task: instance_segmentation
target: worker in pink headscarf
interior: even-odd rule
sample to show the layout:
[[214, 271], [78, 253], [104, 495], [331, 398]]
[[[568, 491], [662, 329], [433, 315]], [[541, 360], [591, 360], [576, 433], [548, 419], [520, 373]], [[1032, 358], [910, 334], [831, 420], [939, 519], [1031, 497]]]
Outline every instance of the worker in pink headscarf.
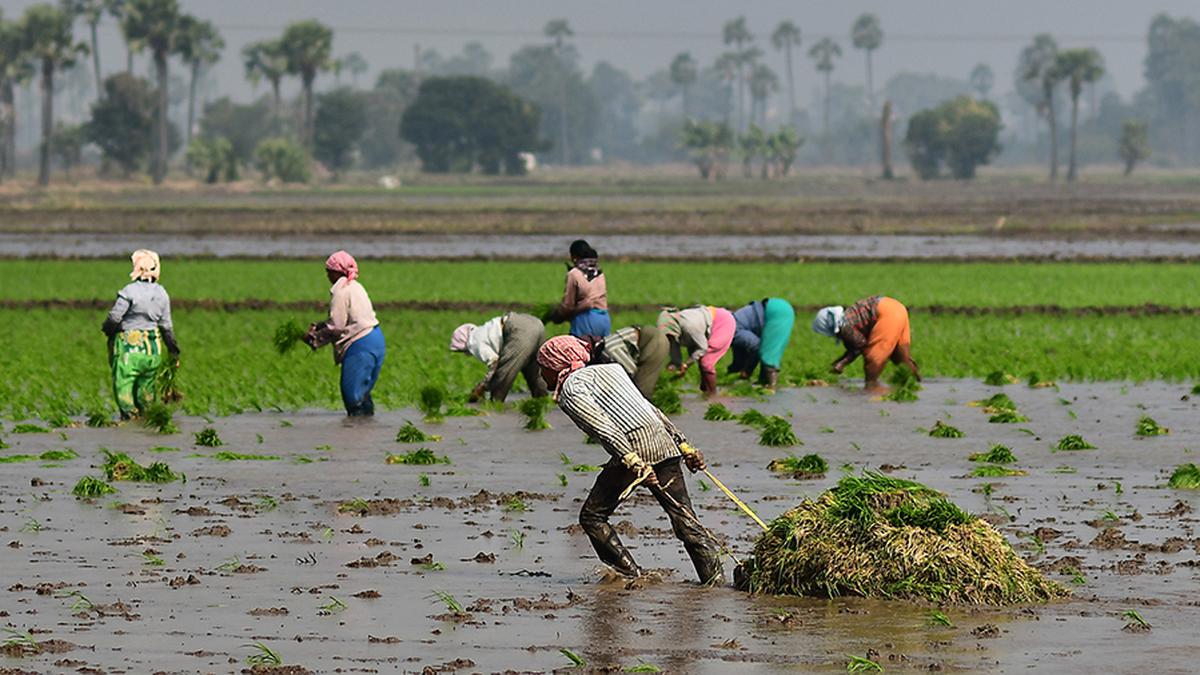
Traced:
[[374, 414], [374, 405], [371, 392], [378, 379], [386, 352], [386, 343], [370, 299], [364, 287], [358, 281], [359, 271], [355, 259], [343, 249], [329, 256], [324, 265], [331, 285], [329, 319], [310, 325], [305, 341], [313, 350], [332, 342], [335, 362], [341, 365], [340, 390], [348, 416], [369, 416]]

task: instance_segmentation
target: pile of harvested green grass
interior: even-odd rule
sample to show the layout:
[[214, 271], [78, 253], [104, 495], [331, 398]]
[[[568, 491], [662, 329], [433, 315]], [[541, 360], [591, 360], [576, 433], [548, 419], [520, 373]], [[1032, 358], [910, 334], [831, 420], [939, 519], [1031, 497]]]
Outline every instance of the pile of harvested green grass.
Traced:
[[847, 595], [953, 603], [1004, 605], [1047, 602], [1068, 593], [1021, 559], [998, 530], [963, 511], [938, 492], [918, 483], [869, 472], [859, 477], [846, 477], [815, 501], [808, 500], [774, 520], [756, 543], [751, 559], [740, 565], [735, 576], [739, 588], [757, 593], [828, 597]]
[[1020, 423], [1029, 421], [1027, 417], [1020, 413], [1015, 403], [1005, 393], [998, 393], [987, 399], [972, 402], [970, 405], [982, 408], [984, 412], [990, 415], [988, 423]]
[[708, 406], [704, 415], [704, 419], [710, 421], [729, 421], [737, 419], [737, 416], [724, 405], [720, 403], [715, 403]]
[[930, 437], [941, 438], [960, 438], [964, 437], [964, 433], [955, 427], [938, 420], [928, 434]]
[[194, 434], [194, 445], [205, 447], [218, 447], [224, 445], [216, 430], [211, 427], [207, 427]]
[[968, 460], [974, 462], [984, 462], [992, 464], [1009, 464], [1018, 461], [1009, 447], [998, 444], [993, 444], [987, 453], [976, 453], [969, 455]]
[[1167, 486], [1174, 489], [1200, 489], [1200, 469], [1193, 463], [1187, 463], [1177, 467], [1170, 478]]
[[399, 443], [419, 443], [440, 441], [442, 437], [435, 435], [427, 434], [419, 429], [410, 421], [406, 420], [404, 425], [399, 430], [395, 440]]
[[164, 462], [155, 462], [148, 466], [140, 465], [125, 453], [102, 449], [105, 456], [105, 461], [102, 467], [108, 481], [124, 481], [161, 483], [172, 482], [181, 478], [183, 474], [177, 474]]
[[1147, 437], [1165, 435], [1170, 433], [1169, 429], [1161, 426], [1152, 418], [1148, 416], [1142, 416], [1139, 420], [1136, 426], [1135, 435], [1142, 437]]
[[1093, 449], [1097, 447], [1088, 442], [1080, 435], [1074, 434], [1062, 437], [1056, 444], [1055, 449], [1061, 451], [1073, 451]]
[[889, 381], [892, 389], [883, 399], [898, 402], [914, 402], [918, 400], [917, 392], [922, 388], [914, 373], [906, 367], [898, 367], [893, 368]]
[[772, 460], [767, 467], [770, 471], [791, 474], [794, 479], [822, 478], [828, 470], [828, 463], [816, 453], [799, 457], [792, 455], [782, 458]]
[[760, 435], [759, 444], [770, 447], [788, 447], [802, 444], [794, 434], [791, 424], [787, 419], [777, 416], [771, 416], [763, 426]]
[[762, 428], [765, 427], [769, 420], [767, 416], [754, 408], [750, 408], [737, 417], [738, 423], [743, 425]]
[[78, 481], [72, 491], [75, 496], [84, 499], [91, 499], [105, 495], [115, 493], [116, 489], [106, 482], [98, 478], [89, 476], [85, 476]]
[[550, 403], [550, 399], [543, 397], [534, 397], [522, 401], [518, 406], [519, 411], [525, 416], [526, 420], [524, 427], [526, 430], [535, 431], [550, 429], [551, 427], [545, 418], [545, 414]]

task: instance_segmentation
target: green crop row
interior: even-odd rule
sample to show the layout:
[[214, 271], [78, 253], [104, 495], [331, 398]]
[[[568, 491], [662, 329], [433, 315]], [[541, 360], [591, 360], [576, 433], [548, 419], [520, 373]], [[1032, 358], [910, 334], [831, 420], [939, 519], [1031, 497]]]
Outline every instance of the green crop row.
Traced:
[[[1032, 372], [1053, 380], [1200, 380], [1200, 337], [1194, 318], [1176, 316], [1047, 318], [1042, 316], [1002, 317], [916, 316], [913, 323], [913, 353], [927, 376], [981, 378], [997, 369], [1023, 377]], [[339, 408], [338, 373], [328, 349], [313, 354], [303, 347], [281, 357], [273, 349], [274, 328], [289, 318], [316, 319], [281, 311], [232, 312], [192, 311], [176, 313], [177, 333], [184, 353], [178, 382], [185, 396], [184, 411], [223, 414], [264, 409]], [[0, 415], [16, 419], [62, 413], [77, 415], [112, 408], [104, 341], [95, 311], [45, 309], [29, 311], [0, 310], [3, 325], [37, 327], [15, 330], [0, 357]], [[389, 349], [374, 399], [382, 409], [412, 404], [421, 385], [442, 382], [451, 392], [465, 393], [485, 372], [481, 363], [447, 350], [449, 333], [461, 322], [487, 320], [486, 314], [451, 311], [395, 311], [380, 315]], [[805, 322], [798, 322], [783, 364], [783, 381], [791, 383], [822, 374], [841, 349], [833, 340], [810, 333]], [[617, 326], [653, 320], [652, 314], [628, 312], [618, 317]], [[860, 378], [862, 369], [857, 363], [845, 377]], [[723, 372], [729, 356], [718, 368]]]
[[[704, 304], [738, 307], [750, 300], [770, 296], [785, 297], [797, 305], [848, 304], [868, 295], [888, 294], [912, 306], [942, 305], [987, 307], [1021, 305], [1122, 306], [1152, 303], [1169, 306], [1195, 306], [1200, 295], [1200, 276], [1194, 264], [1131, 263], [954, 263], [932, 262], [779, 263], [759, 262], [629, 262], [604, 260], [611, 305]], [[361, 279], [375, 301], [501, 302], [527, 306], [559, 300], [565, 267], [553, 262], [484, 261], [361, 261]], [[322, 301], [329, 291], [321, 260], [194, 260], [165, 258], [163, 282], [174, 299]], [[127, 279], [128, 264], [121, 260], [0, 260], [0, 300], [109, 299]]]

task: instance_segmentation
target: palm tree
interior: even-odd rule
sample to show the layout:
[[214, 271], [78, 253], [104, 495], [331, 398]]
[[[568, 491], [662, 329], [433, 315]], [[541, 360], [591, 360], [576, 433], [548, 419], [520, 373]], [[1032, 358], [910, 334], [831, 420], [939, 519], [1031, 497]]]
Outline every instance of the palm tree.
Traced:
[[212, 23], [186, 14], [181, 19], [178, 52], [184, 61], [190, 68], [187, 127], [185, 147], [190, 146], [192, 138], [194, 122], [196, 85], [202, 68], [217, 62], [225, 45], [223, 38]]
[[698, 76], [698, 64], [689, 52], [681, 52], [674, 57], [669, 68], [669, 75], [671, 82], [680, 87], [682, 95], [682, 111], [684, 118], [688, 117], [690, 109], [689, 100], [689, 88], [696, 80]]
[[176, 0], [128, 0], [124, 22], [124, 31], [129, 41], [144, 45], [150, 50], [155, 66], [157, 81], [158, 108], [157, 113], [157, 145], [152, 173], [154, 183], [159, 184], [164, 180], [167, 168], [169, 146], [168, 127], [168, 57], [177, 52], [181, 40], [183, 19]]
[[275, 135], [279, 133], [279, 122], [281, 102], [281, 82], [287, 71], [287, 61], [279, 40], [265, 40], [246, 45], [242, 51], [243, 63], [247, 79], [255, 86], [262, 79], [267, 79], [271, 86], [273, 96], [272, 121]]
[[972, 70], [969, 76], [970, 85], [973, 90], [981, 100], [987, 100], [990, 92], [994, 84], [994, 74], [991, 68], [987, 64], [979, 63]]
[[569, 145], [567, 119], [567, 64], [564, 59], [563, 51], [565, 40], [575, 34], [565, 19], [552, 19], [545, 24], [543, 31], [544, 35], [553, 40], [556, 53], [560, 62], [559, 86], [560, 126], [560, 145], [561, 161], [564, 166], [569, 162]]
[[[739, 57], [736, 52], [724, 52], [714, 62], [713, 68], [727, 86], [727, 91], [733, 86], [738, 77]], [[729, 122], [729, 108], [726, 106], [724, 123], [728, 126]]]
[[794, 87], [792, 50], [799, 47], [801, 43], [801, 31], [791, 20], [785, 20], [778, 25], [771, 36], [772, 45], [778, 50], [783, 50], [785, 54], [786, 70], [789, 98], [789, 124], [793, 124], [795, 120], [796, 109]]
[[842, 55], [841, 47], [829, 37], [824, 37], [811, 47], [808, 54], [815, 62], [817, 70], [824, 74], [824, 101], [823, 134], [828, 135], [829, 131], [830, 99], [830, 79], [834, 66], [834, 60]]
[[779, 80], [775, 73], [765, 64], [757, 64], [751, 72], [749, 85], [752, 101], [752, 113], [751, 118], [753, 124], [754, 118], [753, 111], [757, 110], [759, 117], [759, 125], [766, 127], [766, 118], [767, 100], [770, 94], [779, 90]]
[[301, 77], [304, 100], [304, 128], [302, 134], [302, 141], [306, 148], [312, 149], [314, 128], [313, 121], [313, 83], [318, 72], [330, 69], [333, 34], [332, 29], [316, 20], [306, 20], [289, 24], [286, 28], [280, 41], [283, 55], [286, 61], [286, 72]]
[[44, 3], [30, 6], [23, 16], [21, 26], [25, 42], [25, 49], [31, 58], [40, 60], [43, 102], [42, 109], [42, 141], [40, 147], [38, 184], [44, 186], [49, 184], [51, 141], [53, 130], [53, 109], [54, 75], [57, 69], [73, 66], [79, 56], [88, 54], [87, 44], [75, 41], [72, 29], [72, 16], [57, 7]]
[[107, 0], [62, 0], [62, 7], [74, 16], [83, 18], [90, 31], [90, 47], [93, 63], [94, 75], [98, 100], [102, 98], [104, 89], [101, 74], [100, 58], [97, 35], [98, 24], [107, 9]]
[[362, 55], [358, 51], [353, 51], [339, 59], [341, 66], [351, 74], [352, 82], [355, 87], [358, 87], [359, 76], [367, 71], [369, 67], [368, 63]]
[[873, 115], [875, 105], [874, 98], [872, 52], [880, 47], [883, 37], [883, 33], [879, 19], [875, 14], [865, 13], [858, 17], [852, 26], [851, 35], [853, 46], [858, 49], [864, 50], [866, 54], [866, 79], [869, 105]]
[[1047, 118], [1050, 132], [1051, 153], [1049, 177], [1051, 181], [1057, 180], [1058, 168], [1058, 157], [1057, 126], [1054, 91], [1060, 80], [1056, 64], [1058, 50], [1056, 42], [1051, 35], [1043, 33], [1035, 36], [1033, 43], [1022, 51], [1019, 61], [1019, 75], [1024, 81], [1036, 84], [1040, 89], [1040, 98], [1038, 102], [1038, 111]]
[[737, 127], [738, 132], [745, 130], [745, 88], [746, 80], [744, 67], [748, 60], [742, 55], [745, 45], [753, 41], [753, 36], [748, 29], [747, 22], [745, 16], [740, 16], [724, 23], [722, 32], [724, 45], [735, 45], [735, 51], [739, 56], [737, 64], [738, 112]]
[[15, 93], [16, 86], [29, 80], [33, 75], [33, 65], [28, 56], [22, 26], [16, 21], [5, 21], [0, 11], [0, 181], [5, 174], [11, 175], [15, 174], [15, 146], [16, 124]]
[[1067, 182], [1073, 182], [1077, 176], [1076, 142], [1079, 100], [1084, 84], [1096, 82], [1105, 72], [1103, 58], [1094, 48], [1080, 48], [1061, 51], [1057, 53], [1054, 69], [1058, 78], [1067, 81], [1072, 102], [1069, 164]]

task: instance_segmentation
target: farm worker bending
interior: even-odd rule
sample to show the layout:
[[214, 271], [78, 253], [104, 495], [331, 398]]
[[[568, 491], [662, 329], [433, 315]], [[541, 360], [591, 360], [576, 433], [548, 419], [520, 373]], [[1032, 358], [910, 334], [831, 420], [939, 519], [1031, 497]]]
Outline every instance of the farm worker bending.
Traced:
[[780, 298], [766, 298], [762, 300], [755, 300], [733, 313], [736, 323], [736, 328], [732, 343], [733, 361], [729, 371], [740, 373], [743, 378], [749, 378], [761, 363], [758, 383], [774, 389], [776, 385], [783, 355], [789, 341], [795, 317], [794, 309], [790, 303]]
[[161, 270], [159, 255], [153, 251], [142, 249], [132, 253], [131, 282], [119, 291], [115, 302], [101, 328], [109, 339], [109, 356], [112, 373], [114, 396], [122, 419], [128, 419], [136, 413], [144, 412], [155, 399], [155, 382], [158, 369], [162, 363], [164, 346], [177, 365], [180, 351], [174, 334], [168, 293], [158, 282]]
[[832, 371], [839, 374], [861, 354], [864, 358], [865, 386], [868, 390], [880, 390], [879, 378], [888, 361], [907, 365], [917, 378], [921, 379], [917, 365], [911, 357], [911, 339], [908, 312], [902, 303], [887, 296], [875, 296], [858, 301], [850, 307], [832, 306], [818, 310], [811, 327], [816, 333], [841, 340], [845, 347], [845, 353], [832, 364]]
[[[698, 363], [700, 369], [701, 391], [711, 396], [716, 393], [716, 364], [729, 349], [735, 332], [736, 322], [732, 314], [724, 308], [699, 305], [681, 310], [670, 308], [661, 311], [657, 321], [657, 327], [669, 340], [671, 356], [670, 370], [677, 370], [681, 378], [692, 363]], [[683, 361], [681, 347], [689, 349], [688, 361]]]
[[536, 359], [538, 350], [545, 341], [545, 328], [540, 320], [528, 314], [512, 312], [491, 319], [480, 326], [468, 323], [460, 325], [452, 334], [449, 345], [450, 351], [470, 354], [489, 367], [487, 373], [471, 393], [470, 401], [478, 401], [487, 391], [493, 401], [503, 402], [509, 393], [519, 372], [523, 374], [532, 396], [541, 397], [548, 395], [546, 384], [542, 381]]
[[611, 321], [607, 308], [606, 279], [598, 263], [598, 253], [583, 239], [572, 242], [570, 249], [571, 263], [568, 268], [562, 302], [547, 315], [547, 320], [555, 323], [570, 321], [570, 335], [582, 338], [592, 337], [603, 338], [611, 332]]
[[593, 345], [591, 364], [614, 363], [620, 365], [632, 379], [639, 391], [648, 399], [652, 397], [656, 385], [669, 357], [669, 342], [665, 335], [654, 326], [635, 325], [618, 330]]
[[558, 336], [546, 341], [537, 354], [543, 377], [555, 390], [555, 399], [562, 410], [591, 438], [599, 442], [611, 456], [599, 475], [580, 512], [580, 523], [601, 560], [624, 576], [635, 577], [643, 573], [608, 521], [620, 503], [641, 483], [648, 487], [668, 516], [676, 536], [683, 543], [702, 583], [722, 583], [724, 577], [716, 543], [700, 524], [692, 508], [680, 464], [682, 457], [691, 472], [705, 469], [703, 454], [687, 445], [685, 438], [666, 416], [642, 396], [619, 365], [607, 364], [584, 367], [590, 356], [587, 344], [571, 336]]
[[364, 287], [358, 281], [359, 271], [355, 259], [343, 249], [329, 256], [325, 264], [328, 280], [332, 283], [329, 316], [328, 321], [311, 324], [304, 341], [315, 349], [332, 342], [335, 363], [341, 365], [340, 391], [348, 416], [370, 416], [375, 413], [371, 392], [378, 379], [386, 352], [385, 340], [370, 299]]

